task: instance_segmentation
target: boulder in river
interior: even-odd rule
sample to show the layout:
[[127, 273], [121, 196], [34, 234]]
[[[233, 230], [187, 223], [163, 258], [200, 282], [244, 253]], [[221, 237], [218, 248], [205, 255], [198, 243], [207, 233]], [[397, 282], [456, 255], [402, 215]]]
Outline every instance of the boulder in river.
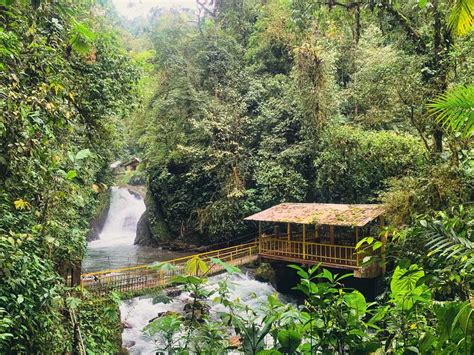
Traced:
[[134, 242], [135, 245], [147, 246], [151, 246], [155, 247], [158, 246], [152, 234], [148, 214], [146, 210], [140, 218], [137, 225], [136, 236]]
[[90, 222], [90, 228], [86, 238], [87, 238], [87, 241], [91, 241], [98, 240], [99, 236], [103, 229], [106, 221], [110, 205], [110, 191], [102, 192], [99, 197], [99, 202], [97, 206], [95, 215]]
[[256, 280], [264, 282], [272, 282], [275, 277], [275, 272], [271, 265], [268, 263], [261, 263], [257, 268], [255, 271], [255, 276], [254, 276]]

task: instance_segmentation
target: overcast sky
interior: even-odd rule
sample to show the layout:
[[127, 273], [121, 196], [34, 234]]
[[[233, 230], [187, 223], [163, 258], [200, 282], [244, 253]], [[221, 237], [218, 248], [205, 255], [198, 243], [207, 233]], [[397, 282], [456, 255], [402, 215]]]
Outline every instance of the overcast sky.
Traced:
[[149, 10], [153, 7], [159, 6], [165, 8], [180, 7], [195, 8], [196, 4], [195, 0], [112, 0], [119, 14], [130, 19], [141, 16], [147, 16]]

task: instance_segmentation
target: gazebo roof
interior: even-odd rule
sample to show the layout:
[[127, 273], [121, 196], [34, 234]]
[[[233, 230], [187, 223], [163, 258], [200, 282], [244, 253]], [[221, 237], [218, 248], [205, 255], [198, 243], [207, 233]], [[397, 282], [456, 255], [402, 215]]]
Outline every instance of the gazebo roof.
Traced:
[[314, 203], [283, 203], [260, 212], [245, 218], [245, 220], [271, 222], [325, 225], [362, 227], [381, 215], [385, 212], [384, 206], [380, 204], [336, 204]]

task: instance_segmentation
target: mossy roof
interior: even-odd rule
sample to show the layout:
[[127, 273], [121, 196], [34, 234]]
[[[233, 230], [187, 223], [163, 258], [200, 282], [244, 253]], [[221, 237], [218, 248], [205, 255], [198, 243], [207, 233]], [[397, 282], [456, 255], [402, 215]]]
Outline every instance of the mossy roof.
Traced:
[[385, 212], [384, 206], [380, 204], [336, 204], [314, 203], [283, 203], [260, 212], [245, 218], [245, 220], [271, 222], [293, 223], [300, 224], [307, 224], [362, 227], [381, 215]]

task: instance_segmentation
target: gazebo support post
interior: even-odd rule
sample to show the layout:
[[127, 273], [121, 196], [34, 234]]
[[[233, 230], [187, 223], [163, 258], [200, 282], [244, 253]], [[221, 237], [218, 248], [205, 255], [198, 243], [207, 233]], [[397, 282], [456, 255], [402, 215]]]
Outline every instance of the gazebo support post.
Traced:
[[303, 259], [306, 259], [306, 226], [307, 225], [303, 224]]
[[335, 239], [334, 226], [332, 225], [329, 226], [330, 243], [331, 245], [335, 245]]
[[289, 223], [287, 223], [287, 240], [290, 241], [291, 239], [291, 224]]
[[262, 232], [262, 225], [260, 220], [258, 223], [258, 249], [260, 254], [261, 252], [261, 248], [262, 240], [261, 242]]
[[[386, 268], [386, 255], [385, 251], [387, 240], [387, 233], [383, 233], [381, 236], [381, 240], [382, 244], [381, 249], [381, 268], [382, 274], [385, 274]], [[384, 224], [384, 217], [382, 214], [379, 218], [380, 222], [380, 226], [383, 230]]]
[[[355, 227], [355, 245], [356, 247], [359, 241], [359, 227]], [[359, 264], [359, 254], [357, 250], [355, 250], [356, 254], [356, 261], [357, 267]]]

